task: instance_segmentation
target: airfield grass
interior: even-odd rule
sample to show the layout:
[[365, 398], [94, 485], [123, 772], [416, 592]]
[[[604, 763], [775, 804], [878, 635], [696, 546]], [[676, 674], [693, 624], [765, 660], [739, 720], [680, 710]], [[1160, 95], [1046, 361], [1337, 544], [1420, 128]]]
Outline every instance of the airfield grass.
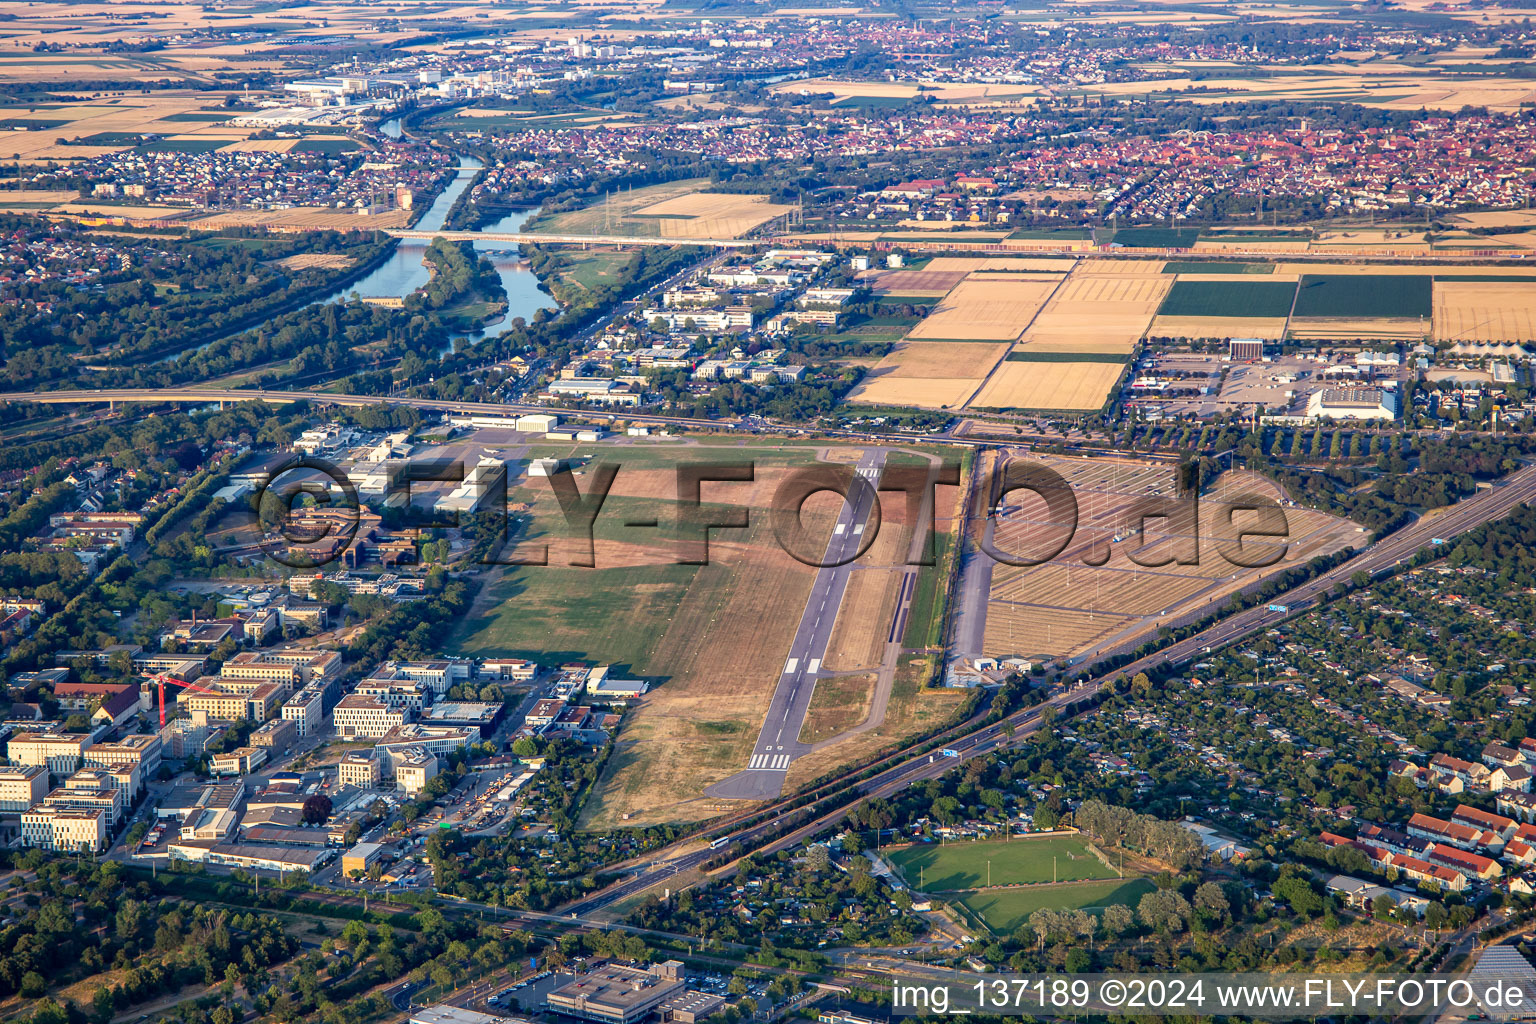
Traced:
[[1158, 311], [1158, 315], [1173, 316], [1283, 318], [1289, 314], [1296, 292], [1296, 283], [1271, 281], [1193, 281], [1181, 280], [1175, 282]]
[[1154, 890], [1155, 886], [1143, 877], [1060, 885], [1034, 886], [1023, 888], [982, 890], [968, 894], [957, 902], [978, 917], [996, 934], [1005, 935], [1013, 932], [1026, 923], [1030, 915], [1040, 909], [1100, 911], [1110, 905], [1117, 904], [1134, 907], [1143, 895]]
[[1003, 886], [1116, 878], [1116, 873], [1089, 851], [1085, 842], [1073, 836], [918, 845], [891, 852], [888, 857], [909, 885], [927, 892], [948, 892], [978, 889], [988, 886], [988, 865], [990, 861], [990, 886]]

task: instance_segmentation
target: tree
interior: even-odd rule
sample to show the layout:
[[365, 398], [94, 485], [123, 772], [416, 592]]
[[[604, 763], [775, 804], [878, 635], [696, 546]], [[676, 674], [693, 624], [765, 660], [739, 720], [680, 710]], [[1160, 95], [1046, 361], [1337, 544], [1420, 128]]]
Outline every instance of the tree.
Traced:
[[328, 820], [331, 815], [333, 807], [330, 798], [323, 794], [314, 794], [306, 799], [302, 805], [301, 816], [303, 821], [308, 824], [317, 825], [322, 824]]
[[1113, 904], [1105, 908], [1102, 915], [1102, 924], [1106, 933], [1112, 936], [1123, 935], [1133, 927], [1134, 919], [1132, 912], [1129, 908], [1121, 904]]

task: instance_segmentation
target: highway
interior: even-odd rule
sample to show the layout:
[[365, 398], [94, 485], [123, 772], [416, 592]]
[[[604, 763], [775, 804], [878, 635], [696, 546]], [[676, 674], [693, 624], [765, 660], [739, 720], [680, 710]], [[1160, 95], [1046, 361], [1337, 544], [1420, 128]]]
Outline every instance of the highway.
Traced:
[[815, 579], [747, 768], [705, 789], [708, 796], [726, 798], [768, 799], [780, 796], [790, 763], [814, 748], [800, 741], [799, 737], [845, 593], [867, 527], [878, 500], [876, 488], [886, 460], [885, 449], [865, 449], [854, 472], [869, 485], [852, 489], [840, 510]]
[[[1042, 708], [1051, 707], [1061, 716], [1071, 714], [1073, 705], [1092, 700], [1117, 680], [1189, 661], [1250, 636], [1324, 600], [1335, 585], [1362, 571], [1374, 576], [1393, 570], [1437, 538], [1450, 540], [1487, 522], [1501, 518], [1521, 504], [1536, 501], [1536, 466], [1525, 466], [1494, 486], [1408, 526], [1314, 578], [1275, 596], [1271, 603], [1287, 607], [1287, 612], [1273, 612], [1264, 604], [1239, 612], [1141, 659], [1090, 678], [1038, 705], [949, 738], [944, 747], [960, 755], [955, 759], [935, 753], [912, 754], [870, 778], [848, 784], [846, 802], [781, 836], [768, 836], [782, 824], [782, 814], [730, 835], [730, 841], [744, 852], [771, 853], [796, 846], [841, 822], [862, 798], [895, 795], [914, 784], [943, 774], [964, 761], [1019, 742], [1040, 728]], [[589, 913], [692, 869], [718, 852], [707, 848], [655, 863], [632, 877], [566, 908], [566, 912]]]

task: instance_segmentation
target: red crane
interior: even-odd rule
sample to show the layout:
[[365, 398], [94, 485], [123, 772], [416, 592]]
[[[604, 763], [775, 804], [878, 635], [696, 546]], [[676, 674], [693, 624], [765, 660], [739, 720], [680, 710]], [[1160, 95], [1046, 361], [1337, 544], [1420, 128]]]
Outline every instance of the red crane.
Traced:
[[159, 718], [159, 725], [162, 730], [166, 724], [165, 701], [165, 684], [169, 682], [199, 693], [220, 694], [225, 691], [212, 689], [173, 677], [166, 673], [161, 673], [150, 678], [156, 684], [158, 692]]

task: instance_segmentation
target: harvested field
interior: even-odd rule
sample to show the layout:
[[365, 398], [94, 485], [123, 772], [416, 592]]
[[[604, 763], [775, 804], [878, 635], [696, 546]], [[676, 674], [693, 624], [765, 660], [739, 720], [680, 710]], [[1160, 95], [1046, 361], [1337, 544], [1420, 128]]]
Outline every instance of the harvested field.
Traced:
[[1071, 258], [1017, 257], [992, 257], [984, 260], [978, 270], [984, 272], [1029, 272], [1068, 273], [1075, 267], [1076, 261]]
[[1271, 318], [1172, 317], [1160, 315], [1154, 318], [1147, 332], [1149, 336], [1175, 338], [1258, 338], [1266, 340], [1281, 340], [1287, 320], [1283, 317]]
[[1171, 278], [1145, 272], [1150, 263], [1131, 264], [1141, 269], [1139, 274], [1114, 274], [1088, 273], [1090, 265], [1102, 265], [1112, 261], [1087, 260], [1083, 262], [1040, 313], [1021, 340], [1024, 345], [1048, 351], [1121, 352], [1129, 353], [1144, 334], [1172, 282]]
[[896, 378], [885, 376], [863, 379], [848, 396], [847, 401], [858, 404], [889, 406], [909, 406], [932, 409], [957, 407], [968, 399], [982, 383], [981, 378]]
[[1260, 280], [1251, 276], [1234, 276], [1215, 280], [1207, 278], [1196, 280], [1181, 276], [1173, 285], [1158, 310], [1159, 316], [1182, 317], [1259, 318], [1286, 318], [1296, 295], [1297, 284], [1293, 281]]
[[936, 271], [926, 269], [922, 270], [896, 270], [880, 272], [872, 278], [873, 290], [881, 294], [924, 296], [941, 298], [964, 280], [967, 275], [967, 271]]
[[923, 320], [910, 334], [911, 339], [943, 339], [1013, 341], [1030, 323], [1057, 285], [1059, 279], [1040, 279], [995, 281], [972, 277], [965, 280], [946, 296], [931, 315]]
[[971, 407], [1091, 411], [1102, 407], [1125, 366], [1118, 362], [1024, 362], [1004, 361], [971, 403]]
[[1448, 281], [1441, 279], [1434, 283], [1434, 335], [1437, 340], [1454, 341], [1536, 341], [1536, 283]]
[[968, 274], [986, 265], [990, 261], [984, 258], [972, 257], [939, 256], [932, 258], [923, 269], [932, 272], [941, 272], [962, 271]]
[[301, 253], [275, 261], [275, 265], [290, 271], [294, 271], [317, 268], [332, 269], [340, 269], [350, 266], [354, 261], [351, 257], [337, 253]]
[[905, 570], [893, 568], [865, 568], [853, 572], [838, 612], [823, 664], [828, 671], [841, 672], [875, 668], [882, 662], [888, 637], [888, 628], [893, 618]]
[[791, 212], [793, 207], [771, 203], [767, 195], [755, 195], [695, 192], [661, 201], [637, 210], [630, 215], [634, 219], [658, 219], [661, 237], [737, 237], [775, 218]]
[[295, 139], [244, 139], [222, 147], [222, 152], [265, 152], [284, 153], [290, 151], [301, 140]]
[[236, 210], [203, 216], [192, 222], [200, 229], [211, 230], [228, 228], [262, 226], [279, 230], [336, 230], [341, 231], [406, 227], [411, 211], [395, 210], [364, 216], [353, 212], [323, 207], [297, 207], [285, 210]]
[[871, 377], [889, 376], [897, 378], [929, 378], [956, 376], [984, 378], [1008, 351], [1008, 345], [979, 342], [918, 342], [902, 341], [870, 373]]

